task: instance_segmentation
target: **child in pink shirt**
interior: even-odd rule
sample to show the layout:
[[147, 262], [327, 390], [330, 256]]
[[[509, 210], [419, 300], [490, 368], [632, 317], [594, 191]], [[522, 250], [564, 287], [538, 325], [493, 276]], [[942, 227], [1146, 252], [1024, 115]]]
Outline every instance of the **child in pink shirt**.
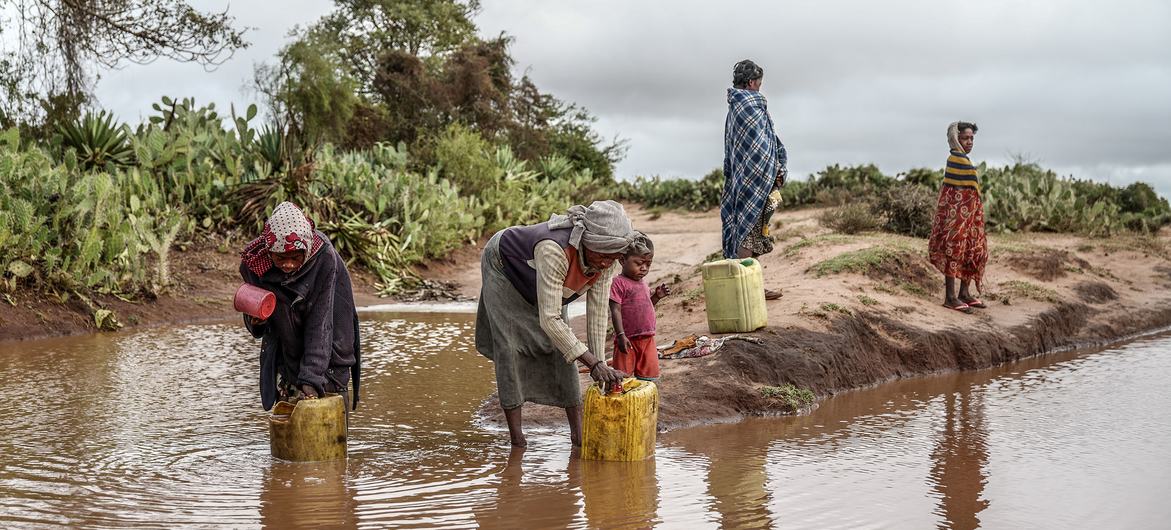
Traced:
[[654, 338], [656, 329], [655, 307], [660, 299], [670, 294], [670, 288], [665, 284], [661, 284], [652, 292], [644, 280], [649, 271], [654, 255], [653, 242], [641, 232], [628, 252], [621, 260], [623, 269], [622, 274], [614, 278], [610, 295], [610, 309], [615, 335], [615, 349], [611, 364], [614, 368], [643, 380], [657, 380], [659, 376], [658, 356]]

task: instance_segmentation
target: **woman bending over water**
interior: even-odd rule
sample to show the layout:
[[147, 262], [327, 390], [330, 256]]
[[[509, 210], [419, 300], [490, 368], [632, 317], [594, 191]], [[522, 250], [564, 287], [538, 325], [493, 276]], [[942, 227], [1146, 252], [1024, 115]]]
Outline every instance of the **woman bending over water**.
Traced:
[[253, 336], [261, 338], [260, 385], [263, 408], [268, 411], [277, 400], [314, 399], [327, 392], [341, 394], [349, 404], [348, 383], [353, 382], [352, 406], [356, 407], [359, 395], [360, 345], [357, 317], [350, 278], [344, 262], [324, 234], [320, 232], [298, 207], [288, 202], [281, 202], [264, 226], [262, 235], [248, 244], [243, 251], [240, 272], [245, 282], [275, 293], [277, 303], [274, 312], [264, 321], [244, 314], [244, 323]]

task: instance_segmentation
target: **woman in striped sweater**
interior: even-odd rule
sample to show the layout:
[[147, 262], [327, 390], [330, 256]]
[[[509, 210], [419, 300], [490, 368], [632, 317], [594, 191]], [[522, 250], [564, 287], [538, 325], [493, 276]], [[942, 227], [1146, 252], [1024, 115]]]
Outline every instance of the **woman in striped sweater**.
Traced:
[[[974, 308], [986, 308], [985, 304], [970, 293], [970, 285], [974, 282], [978, 291], [982, 293], [982, 278], [988, 255], [983, 209], [976, 170], [967, 155], [972, 150], [977, 127], [974, 123], [954, 122], [949, 125], [947, 134], [950, 150], [929, 243], [929, 260], [945, 277], [945, 307], [966, 313], [972, 313]], [[955, 285], [957, 277], [961, 282], [957, 293]]]

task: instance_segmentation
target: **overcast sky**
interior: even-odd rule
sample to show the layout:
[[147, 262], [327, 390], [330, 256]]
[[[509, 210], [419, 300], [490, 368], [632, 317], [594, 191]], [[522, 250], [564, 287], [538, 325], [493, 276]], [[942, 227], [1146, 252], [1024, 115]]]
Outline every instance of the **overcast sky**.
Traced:
[[[876, 163], [886, 173], [942, 165], [946, 154], [945, 125], [958, 119], [978, 122], [980, 129], [972, 159], [1001, 165], [1019, 154], [1066, 174], [1119, 183], [1146, 180], [1171, 197], [1171, 3], [1159, 0], [1084, 1], [1080, 0], [990, 0], [959, 2], [944, 0], [714, 2], [556, 1], [486, 0], [476, 21], [485, 37], [505, 32], [516, 38], [512, 51], [518, 74], [527, 72], [543, 90], [586, 107], [597, 116], [600, 133], [630, 139], [629, 155], [618, 167], [618, 176], [650, 175], [695, 178], [722, 164], [723, 123], [732, 64], [749, 57], [765, 68], [763, 92], [789, 154], [791, 173], [804, 176], [830, 164]], [[268, 60], [287, 39], [289, 28], [314, 21], [333, 7], [325, 0], [285, 0], [278, 10], [270, 2], [236, 0], [229, 8], [240, 24], [256, 28], [247, 35], [254, 45], [211, 73], [198, 66], [158, 62], [105, 74], [96, 91], [102, 105], [133, 122], [162, 94], [189, 95], [223, 105], [252, 99], [242, 91], [256, 62]], [[193, 1], [199, 7], [223, 8], [225, 1]]]

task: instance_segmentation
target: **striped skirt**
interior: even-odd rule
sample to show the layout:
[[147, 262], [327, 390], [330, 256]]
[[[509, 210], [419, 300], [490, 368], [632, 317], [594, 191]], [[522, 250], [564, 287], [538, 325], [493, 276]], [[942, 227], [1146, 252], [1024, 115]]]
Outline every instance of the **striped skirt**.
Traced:
[[978, 289], [982, 291], [982, 279], [989, 256], [985, 230], [984, 212], [978, 189], [968, 187], [943, 185], [940, 194], [929, 242], [929, 260], [944, 276], [975, 281]]

